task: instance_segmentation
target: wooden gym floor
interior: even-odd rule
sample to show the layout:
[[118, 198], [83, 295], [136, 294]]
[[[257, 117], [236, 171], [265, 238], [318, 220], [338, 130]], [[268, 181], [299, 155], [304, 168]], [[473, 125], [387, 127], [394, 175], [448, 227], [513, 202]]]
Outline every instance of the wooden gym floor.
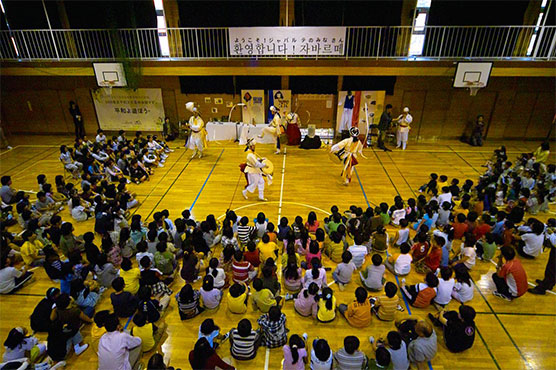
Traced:
[[[361, 159], [357, 169], [357, 176], [349, 187], [342, 186], [339, 179], [340, 168], [332, 163], [324, 150], [306, 151], [288, 146], [286, 156], [275, 156], [270, 145], [258, 145], [258, 152], [272, 160], [275, 168], [274, 184], [266, 190], [267, 203], [256, 202], [256, 194], [246, 201], [239, 194], [245, 182], [237, 166], [246, 157], [241, 146], [228, 142], [211, 142], [204, 158], [189, 160], [191, 152], [180, 148], [170, 155], [164, 168], [157, 169], [150, 182], [140, 185], [130, 184], [129, 189], [136, 193], [141, 205], [131, 211], [140, 213], [147, 222], [156, 210], [169, 209], [171, 219], [179, 217], [182, 210], [189, 208], [198, 221], [211, 213], [220, 218], [229, 207], [252, 219], [261, 211], [276, 225], [280, 216], [287, 216], [291, 223], [297, 214], [305, 219], [309, 211], [315, 211], [320, 221], [334, 204], [343, 210], [354, 204], [364, 207], [382, 202], [393, 203], [393, 197], [399, 194], [405, 199], [418, 196], [417, 188], [434, 172], [463, 180], [469, 178], [475, 181], [484, 170], [481, 166], [501, 142], [486, 142], [484, 147], [474, 148], [456, 141], [443, 141], [432, 143], [410, 143], [406, 151], [387, 152], [364, 149], [367, 160]], [[477, 335], [472, 349], [460, 354], [452, 354], [445, 348], [439, 331], [438, 353], [429, 366], [434, 369], [556, 369], [556, 293], [540, 296], [528, 294], [512, 302], [507, 302], [492, 295], [493, 287], [490, 276], [495, 270], [493, 263], [478, 261], [472, 275], [475, 285], [475, 295], [471, 304], [477, 311]], [[44, 173], [52, 184], [55, 176], [63, 172], [58, 158], [59, 144], [72, 142], [71, 137], [29, 136], [9, 138], [13, 149], [0, 152], [0, 171], [2, 175], [12, 175], [14, 188], [37, 191], [36, 175]], [[180, 321], [174, 300], [162, 319], [170, 325], [160, 350], [172, 366], [189, 369], [188, 354], [194, 344], [200, 323], [211, 315], [224, 333], [236, 325], [243, 316], [229, 313], [224, 299], [218, 311], [212, 314], [204, 313], [189, 321]], [[323, 324], [295, 314], [292, 302], [286, 302], [284, 308], [290, 333], [308, 333], [310, 340], [318, 336], [328, 340], [333, 350], [341, 348], [345, 335], [357, 335], [361, 341], [361, 350], [370, 355], [369, 335], [382, 336], [394, 327], [392, 323], [381, 322], [374, 317], [370, 328], [354, 329], [339, 315], [333, 323]], [[4, 340], [9, 330], [16, 326], [29, 326], [28, 316], [52, 283], [42, 269], [36, 269], [36, 280], [15, 294], [0, 297], [0, 340]], [[254, 360], [234, 364], [239, 369], [278, 369], [282, 359], [282, 350], [261, 348]], [[79, 357], [72, 355], [68, 361], [69, 367], [76, 369], [97, 369], [97, 358], [93, 350], [89, 349]], [[523, 261], [530, 282], [543, 277], [547, 254], [533, 261]], [[539, 142], [505, 142], [511, 161], [520, 153], [535, 150]], [[353, 293], [359, 282], [355, 276], [344, 292], [334, 289], [339, 303], [347, 303], [354, 299]], [[411, 307], [403, 313], [423, 317], [435, 308], [417, 309]], [[75, 225], [77, 235], [93, 229], [93, 220]], [[109, 290], [101, 298], [98, 309], [110, 309]], [[249, 306], [246, 316], [255, 326], [259, 314]], [[220, 357], [229, 357], [229, 344], [225, 343], [218, 351]], [[408, 283], [420, 282], [424, 277], [412, 272], [407, 279]], [[180, 277], [171, 287], [175, 293], [184, 285]], [[87, 343], [90, 329], [87, 325], [82, 331]], [[68, 210], [61, 213], [64, 220], [71, 221]], [[334, 268], [334, 264], [324, 256], [324, 265]], [[396, 282], [395, 278], [387, 272], [387, 280]], [[143, 358], [144, 365], [152, 353], [146, 353]], [[447, 309], [457, 309], [457, 304], [452, 302]], [[540, 215], [543, 220], [554, 215]], [[170, 143], [173, 148], [182, 141]], [[329, 271], [328, 282], [333, 281]]]

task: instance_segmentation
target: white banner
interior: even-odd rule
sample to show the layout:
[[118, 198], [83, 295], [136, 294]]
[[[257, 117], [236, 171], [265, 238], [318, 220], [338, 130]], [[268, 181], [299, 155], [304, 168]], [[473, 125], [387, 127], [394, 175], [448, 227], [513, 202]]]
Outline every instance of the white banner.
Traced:
[[162, 131], [162, 123], [165, 117], [162, 97], [162, 93], [161, 89], [151, 88], [153, 89], [140, 88], [135, 90], [124, 88], [112, 88], [111, 91], [107, 88], [100, 88], [91, 91], [95, 108], [100, 126], [103, 130], [113, 131], [117, 131], [121, 129], [128, 131]]
[[346, 27], [240, 27], [238, 28], [229, 28], [229, 47], [231, 56], [261, 56], [284, 55], [297, 55], [340, 56], [344, 55]]

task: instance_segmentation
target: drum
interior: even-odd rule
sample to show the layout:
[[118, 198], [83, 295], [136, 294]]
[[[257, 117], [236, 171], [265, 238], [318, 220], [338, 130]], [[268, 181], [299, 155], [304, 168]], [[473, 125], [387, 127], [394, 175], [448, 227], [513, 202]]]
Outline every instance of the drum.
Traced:
[[274, 170], [274, 166], [272, 162], [269, 159], [265, 159], [261, 162], [264, 163], [267, 167], [262, 168], [261, 171], [262, 171], [264, 175], [271, 175], [272, 177]]
[[328, 153], [330, 160], [336, 164], [342, 164], [343, 162], [343, 158], [342, 160], [341, 155], [345, 152], [343, 149], [337, 152], [332, 152], [331, 153], [330, 148], [328, 148]]

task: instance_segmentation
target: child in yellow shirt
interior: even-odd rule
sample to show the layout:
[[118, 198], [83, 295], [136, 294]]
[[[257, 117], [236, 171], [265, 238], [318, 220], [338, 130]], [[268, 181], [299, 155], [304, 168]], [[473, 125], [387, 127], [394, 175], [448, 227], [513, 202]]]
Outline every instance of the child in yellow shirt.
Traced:
[[36, 234], [29, 230], [27, 230], [21, 235], [24, 242], [20, 249], [21, 256], [26, 266], [30, 267], [35, 266], [42, 265], [45, 259], [43, 249], [44, 246], [41, 241], [38, 240]]
[[269, 257], [275, 259], [278, 255], [278, 248], [276, 243], [270, 241], [270, 237], [267, 233], [262, 236], [262, 241], [258, 243], [257, 248], [260, 252], [260, 261], [264, 263]]
[[227, 296], [227, 300], [228, 308], [232, 313], [239, 314], [244, 314], [247, 310], [248, 295], [249, 287], [244, 283], [234, 283], [229, 289]]

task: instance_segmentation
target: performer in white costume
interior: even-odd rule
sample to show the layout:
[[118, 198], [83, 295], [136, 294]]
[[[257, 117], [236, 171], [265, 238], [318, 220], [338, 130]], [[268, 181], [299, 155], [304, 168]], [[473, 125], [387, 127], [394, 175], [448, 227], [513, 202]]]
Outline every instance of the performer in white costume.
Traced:
[[406, 149], [408, 139], [408, 135], [411, 128], [410, 125], [413, 119], [409, 112], [409, 108], [405, 107], [402, 114], [397, 118], [392, 121], [398, 122], [397, 135], [397, 144], [396, 149], [402, 147], [402, 151]]
[[[247, 192], [252, 193], [258, 188], [258, 200], [263, 201], [268, 201], [264, 196], [265, 181], [262, 170], [264, 168], [268, 166], [263, 162], [264, 158], [255, 153], [255, 140], [249, 138], [245, 151], [247, 151], [246, 166], [244, 171], [247, 175], [249, 185], [242, 191], [242, 194], [245, 199], [248, 199]], [[269, 178], [269, 186], [271, 180]]]
[[265, 127], [262, 131], [261, 135], [257, 137], [262, 138], [266, 135], [264, 134], [269, 134], [273, 136], [275, 140], [276, 150], [275, 154], [281, 154], [280, 139], [280, 135], [282, 132], [282, 126], [281, 117], [277, 108], [271, 105], [270, 110], [274, 116], [268, 127]]
[[201, 158], [203, 153], [205, 137], [205, 124], [193, 102], [187, 102], [185, 108], [193, 113], [189, 120], [189, 126], [191, 133], [187, 144], [187, 148], [194, 151], [191, 158], [194, 158], [198, 153], [198, 157]]
[[362, 154], [363, 145], [359, 139], [359, 129], [356, 127], [352, 127], [349, 131], [351, 137], [343, 140], [331, 147], [330, 152], [341, 160], [343, 164], [341, 176], [346, 187], [350, 182], [352, 177], [354, 166], [358, 164], [357, 158], [359, 154], [362, 158], [368, 159]]

